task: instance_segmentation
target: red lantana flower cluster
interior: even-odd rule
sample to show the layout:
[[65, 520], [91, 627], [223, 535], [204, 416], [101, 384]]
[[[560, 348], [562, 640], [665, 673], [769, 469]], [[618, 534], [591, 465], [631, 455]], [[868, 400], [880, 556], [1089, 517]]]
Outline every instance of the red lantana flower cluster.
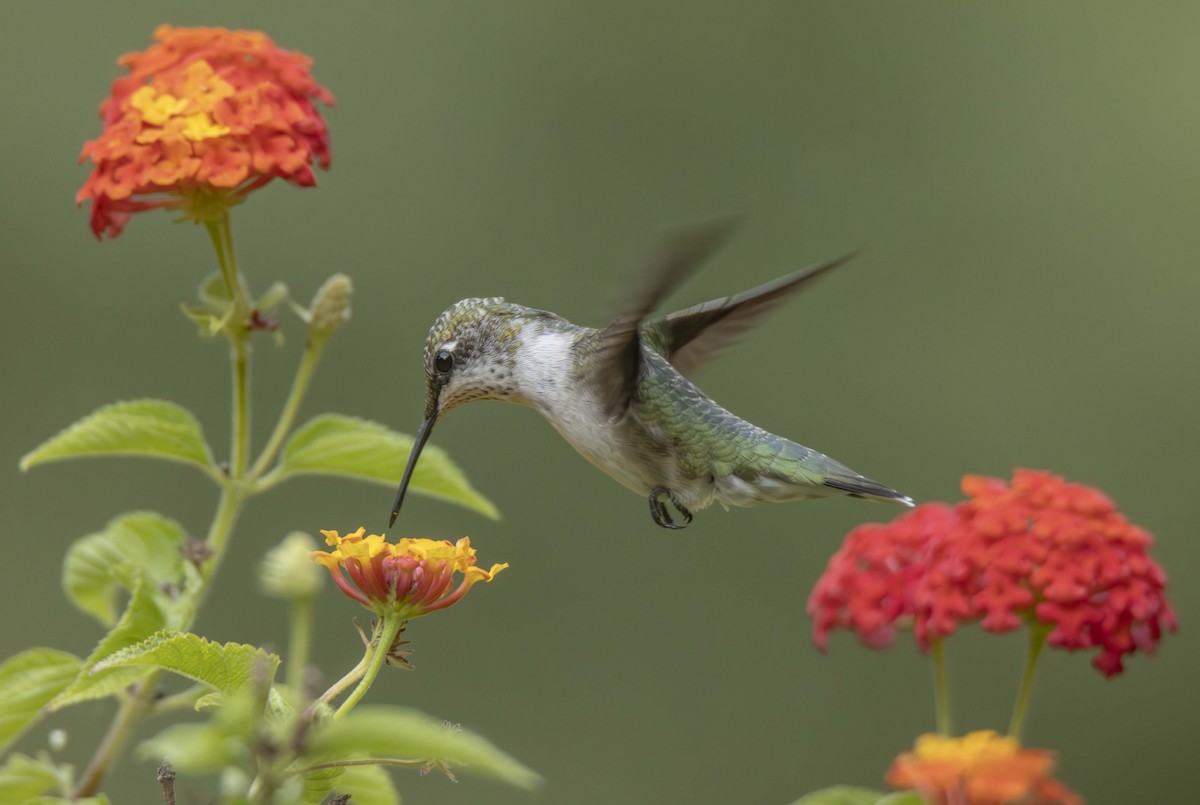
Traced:
[[891, 643], [896, 627], [911, 627], [921, 648], [952, 633], [959, 624], [978, 621], [989, 632], [1007, 632], [1026, 623], [1049, 630], [1048, 645], [1074, 650], [1099, 648], [1092, 664], [1108, 677], [1123, 671], [1123, 657], [1138, 650], [1151, 654], [1164, 631], [1175, 631], [1176, 617], [1165, 596], [1166, 574], [1148, 554], [1153, 538], [1143, 529], [1129, 522], [1101, 492], [1045, 472], [1017, 469], [1011, 482], [971, 475], [963, 478], [962, 489], [969, 499], [954, 505], [927, 503], [887, 524], [868, 524], [852, 530], [814, 588], [807, 607], [814, 621], [814, 641], [823, 650], [833, 628], [853, 629], [864, 644], [879, 648]]
[[130, 73], [113, 81], [111, 96], [99, 107], [104, 129], [100, 137], [85, 144], [79, 161], [89, 160], [96, 166], [76, 197], [79, 204], [91, 199], [90, 225], [97, 237], [119, 235], [132, 212], [167, 206], [193, 212], [207, 204], [231, 204], [277, 177], [302, 187], [316, 184], [310, 164], [330, 167], [330, 148], [327, 127], [313, 101], [333, 105], [333, 96], [308, 73], [313, 60], [298, 52], [281, 50], [262, 32], [206, 28], [174, 28], [163, 25], [153, 33], [157, 43], [144, 51], [126, 54], [117, 61]]

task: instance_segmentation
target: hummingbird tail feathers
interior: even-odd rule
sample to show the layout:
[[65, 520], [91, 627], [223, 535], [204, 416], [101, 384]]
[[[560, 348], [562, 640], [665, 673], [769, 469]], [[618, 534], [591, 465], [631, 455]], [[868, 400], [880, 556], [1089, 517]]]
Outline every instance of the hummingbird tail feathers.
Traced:
[[846, 474], [832, 475], [824, 479], [823, 485], [832, 489], [837, 490], [849, 496], [883, 502], [898, 504], [910, 507], [914, 506], [913, 499], [885, 485], [856, 474]]

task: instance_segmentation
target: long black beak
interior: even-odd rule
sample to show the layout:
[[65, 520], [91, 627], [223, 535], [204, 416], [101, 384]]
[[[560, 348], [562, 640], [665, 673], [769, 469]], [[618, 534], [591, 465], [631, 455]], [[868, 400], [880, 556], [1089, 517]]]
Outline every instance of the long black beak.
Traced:
[[395, 499], [389, 522], [389, 529], [393, 526], [398, 516], [408, 486], [419, 457], [437, 419], [436, 412], [432, 416], [428, 416], [421, 422], [415, 438], [414, 445], [401, 480]]

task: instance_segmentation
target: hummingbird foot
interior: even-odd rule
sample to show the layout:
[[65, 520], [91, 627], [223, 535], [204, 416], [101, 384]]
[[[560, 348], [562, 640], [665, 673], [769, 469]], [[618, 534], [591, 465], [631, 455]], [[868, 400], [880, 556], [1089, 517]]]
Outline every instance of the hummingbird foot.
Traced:
[[[665, 487], [660, 486], [652, 489], [648, 497], [651, 514], [656, 524], [661, 527], [675, 530], [684, 528], [691, 523], [693, 517], [691, 513], [680, 501], [673, 492]], [[681, 523], [675, 522], [671, 517], [665, 503], [660, 498], [663, 494], [667, 496], [671, 504], [683, 518]]]

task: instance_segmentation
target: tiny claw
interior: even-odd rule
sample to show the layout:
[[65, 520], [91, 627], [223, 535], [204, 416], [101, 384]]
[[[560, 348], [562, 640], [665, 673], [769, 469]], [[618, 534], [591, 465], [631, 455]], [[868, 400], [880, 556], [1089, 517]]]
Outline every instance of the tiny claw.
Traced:
[[[691, 523], [693, 517], [689, 510], [685, 507], [673, 492], [665, 487], [659, 486], [651, 490], [648, 499], [652, 517], [657, 525], [664, 528], [675, 530], [683, 529]], [[682, 523], [677, 523], [672, 519], [666, 506], [659, 498], [665, 494], [671, 504], [683, 517]]]

